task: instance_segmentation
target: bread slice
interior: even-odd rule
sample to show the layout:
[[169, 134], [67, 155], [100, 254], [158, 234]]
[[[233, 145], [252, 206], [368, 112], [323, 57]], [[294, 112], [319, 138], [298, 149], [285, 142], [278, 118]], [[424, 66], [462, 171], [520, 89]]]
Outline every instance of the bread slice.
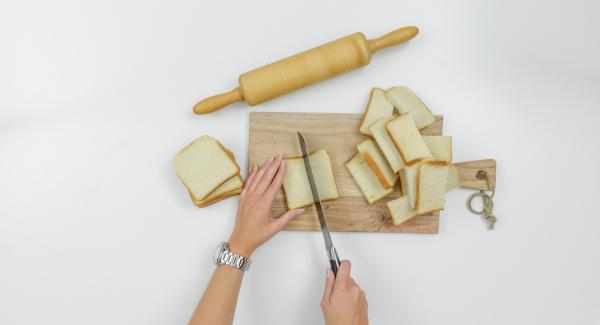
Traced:
[[418, 214], [441, 210], [444, 208], [445, 200], [445, 196], [447, 185], [448, 171], [449, 167], [447, 162], [429, 161], [421, 164], [419, 169], [417, 187], [417, 191], [416, 210]]
[[393, 191], [393, 187], [387, 189], [382, 186], [377, 177], [360, 154], [356, 153], [351, 159], [346, 162], [346, 166], [349, 170], [361, 190], [365, 196], [369, 204], [374, 203]]
[[414, 163], [421, 160], [433, 159], [433, 157], [415, 124], [410, 113], [406, 113], [390, 121], [386, 125], [386, 129], [396, 147], [399, 151], [406, 165], [409, 166]]
[[452, 136], [422, 136], [433, 157], [433, 160], [437, 161], [441, 161], [452, 162]]
[[448, 171], [448, 176], [447, 181], [446, 192], [448, 192], [452, 190], [460, 187], [459, 177], [457, 168], [454, 165], [450, 165]]
[[176, 154], [173, 160], [173, 165], [177, 175], [188, 190], [197, 200], [202, 200], [233, 176], [239, 173], [239, 167], [235, 161], [221, 144], [215, 139], [207, 135], [200, 137]]
[[409, 204], [412, 209], [416, 209], [417, 191], [417, 186], [419, 167], [424, 162], [421, 162], [411, 166], [407, 166], [400, 171], [400, 177], [402, 192], [402, 194], [408, 198]]
[[391, 215], [392, 219], [394, 225], [398, 225], [404, 223], [412, 218], [418, 214], [410, 205], [409, 200], [407, 196], [402, 196], [398, 198], [387, 202], [387, 207]]
[[377, 121], [369, 127], [369, 131], [370, 130], [373, 137], [389, 164], [391, 168], [394, 173], [398, 173], [405, 166], [404, 161], [398, 150], [395, 146], [392, 140], [387, 132], [385, 127], [388, 122], [395, 118], [395, 116], [390, 116], [388, 117], [382, 118]]
[[242, 188], [239, 189], [234, 191], [233, 191], [213, 199], [197, 205], [198, 207], [203, 208], [216, 203], [222, 200], [232, 197], [241, 193], [242, 192]]
[[371, 139], [367, 139], [359, 144], [357, 147], [358, 151], [371, 169], [375, 174], [384, 188], [392, 188], [398, 179], [396, 174], [392, 170], [388, 162], [375, 141]]
[[384, 117], [392, 116], [393, 114], [394, 107], [387, 99], [385, 95], [385, 91], [379, 88], [372, 88], [370, 98], [368, 103], [359, 129], [362, 134], [369, 136], [371, 136], [371, 132], [368, 127], [378, 120]]
[[208, 195], [205, 199], [201, 200], [196, 199], [190, 192], [190, 195], [194, 204], [197, 206], [202, 207], [209, 205], [213, 203], [229, 197], [240, 193], [244, 185], [243, 180], [239, 174], [232, 177], [214, 191]]
[[414, 92], [408, 88], [403, 86], [399, 86], [391, 88], [386, 91], [386, 98], [398, 109], [401, 114], [407, 113], [411, 113], [417, 127], [420, 131], [434, 122], [435, 118], [433, 114]]
[[[313, 197], [304, 162], [303, 157], [295, 157], [291, 158], [286, 158], [286, 173], [284, 178], [283, 187], [285, 192], [287, 204], [289, 209], [294, 209], [310, 205], [314, 203]], [[319, 197], [321, 201], [336, 199], [339, 195], [334, 178], [329, 155], [326, 150], [319, 150], [309, 154], [309, 158]]]

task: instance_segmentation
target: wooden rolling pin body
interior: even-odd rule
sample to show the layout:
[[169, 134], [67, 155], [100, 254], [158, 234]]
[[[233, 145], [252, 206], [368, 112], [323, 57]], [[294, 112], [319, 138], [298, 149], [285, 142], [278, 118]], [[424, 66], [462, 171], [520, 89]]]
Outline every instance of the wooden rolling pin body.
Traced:
[[292, 91], [356, 68], [366, 65], [370, 62], [372, 54], [381, 49], [408, 41], [418, 34], [417, 27], [405, 27], [393, 31], [377, 39], [367, 40], [362, 33], [355, 33], [309, 50], [270, 64], [242, 74], [239, 78], [239, 87], [229, 92], [207, 98], [197, 103], [194, 107], [194, 112], [198, 114], [205, 114], [219, 109], [229, 104], [239, 101], [244, 100], [251, 106], [261, 103]]

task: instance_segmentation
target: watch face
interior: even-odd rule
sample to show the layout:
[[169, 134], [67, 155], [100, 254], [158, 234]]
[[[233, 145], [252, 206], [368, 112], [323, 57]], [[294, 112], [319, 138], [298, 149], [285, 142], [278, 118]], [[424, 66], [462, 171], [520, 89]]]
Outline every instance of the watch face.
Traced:
[[219, 262], [219, 258], [221, 254], [224, 249], [224, 247], [223, 243], [220, 243], [216, 248], [214, 253], [213, 260], [215, 264], [218, 264]]

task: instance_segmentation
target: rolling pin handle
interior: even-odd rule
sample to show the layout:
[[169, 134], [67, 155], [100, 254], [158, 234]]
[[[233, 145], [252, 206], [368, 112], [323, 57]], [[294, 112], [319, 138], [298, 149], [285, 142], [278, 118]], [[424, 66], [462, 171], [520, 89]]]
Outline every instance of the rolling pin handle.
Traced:
[[240, 101], [244, 100], [244, 98], [241, 89], [238, 87], [231, 91], [206, 98], [200, 101], [194, 105], [193, 110], [195, 114], [206, 114], [220, 109], [230, 104]]
[[406, 27], [399, 28], [376, 39], [368, 40], [368, 48], [372, 54], [380, 50], [385, 48], [403, 43], [415, 37], [419, 33], [419, 29], [414, 26], [408, 26]]

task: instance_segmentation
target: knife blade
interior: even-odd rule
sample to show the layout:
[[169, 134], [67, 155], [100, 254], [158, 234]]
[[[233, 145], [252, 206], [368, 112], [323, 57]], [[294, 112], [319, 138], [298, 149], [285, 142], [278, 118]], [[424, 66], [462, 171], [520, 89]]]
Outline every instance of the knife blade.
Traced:
[[303, 136], [300, 132], [297, 132], [300, 146], [309, 182], [321, 229], [325, 244], [327, 254], [331, 268], [336, 277], [340, 262], [336, 249], [333, 245], [328, 227], [326, 221], [321, 201], [317, 189], [308, 154], [307, 146]]

